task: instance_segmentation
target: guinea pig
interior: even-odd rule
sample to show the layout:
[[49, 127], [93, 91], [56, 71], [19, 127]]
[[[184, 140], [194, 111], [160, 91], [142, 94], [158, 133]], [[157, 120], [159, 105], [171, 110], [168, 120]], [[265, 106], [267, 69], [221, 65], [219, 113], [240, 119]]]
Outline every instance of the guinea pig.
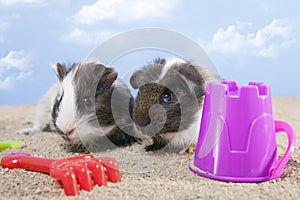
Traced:
[[[58, 63], [55, 67], [60, 83], [53, 88], [57, 92], [51, 92], [52, 96], [47, 100], [51, 101], [52, 106], [52, 110], [41, 110], [51, 116], [51, 126], [55, 127], [56, 131], [66, 140], [78, 144], [82, 143], [89, 151], [97, 151], [100, 149], [114, 148], [116, 144], [118, 146], [129, 145], [140, 140], [132, 135], [133, 133], [132, 113], [133, 99], [129, 89], [123, 82], [117, 79], [118, 73], [114, 68], [107, 67], [102, 64], [93, 62], [81, 62], [83, 63], [74, 64], [70, 66], [63, 65]], [[112, 106], [115, 106], [117, 111], [113, 112]], [[45, 121], [39, 124], [46, 125]]]
[[146, 151], [155, 151], [161, 149], [177, 152], [181, 152], [188, 149], [192, 145], [196, 144], [199, 131], [202, 112], [202, 106], [204, 98], [206, 83], [212, 81], [220, 82], [220, 76], [212, 74], [209, 70], [202, 66], [185, 61], [181, 59], [175, 58], [162, 59], [158, 58], [151, 64], [145, 66], [140, 70], [136, 71], [130, 78], [130, 84], [134, 89], [138, 89], [138, 93], [134, 102], [133, 119], [137, 131], [148, 137], [152, 137], [153, 143], [145, 147]]

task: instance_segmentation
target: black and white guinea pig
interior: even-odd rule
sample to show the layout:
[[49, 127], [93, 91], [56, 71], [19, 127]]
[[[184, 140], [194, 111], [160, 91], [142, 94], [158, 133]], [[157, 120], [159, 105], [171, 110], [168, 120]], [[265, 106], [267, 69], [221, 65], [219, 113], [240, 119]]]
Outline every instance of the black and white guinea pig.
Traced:
[[54, 67], [57, 73], [59, 79], [59, 83], [53, 86], [42, 99], [38, 107], [37, 116], [45, 116], [36, 120], [32, 128], [20, 130], [18, 133], [32, 133], [45, 130], [51, 130], [56, 129], [59, 134], [66, 140], [78, 144], [82, 143], [89, 151], [96, 151], [99, 149], [113, 148], [115, 145], [119, 146], [131, 144], [140, 140], [129, 134], [133, 133], [132, 113], [133, 99], [127, 86], [117, 78], [118, 74], [114, 68], [110, 68], [98, 63], [92, 62], [84, 62], [68, 66], [57, 63]]
[[151, 64], [145, 66], [140, 70], [136, 71], [130, 78], [130, 83], [134, 89], [138, 89], [138, 93], [134, 103], [133, 118], [136, 130], [140, 132], [144, 135], [152, 138], [153, 144], [146, 146], [146, 151], [153, 151], [161, 149], [164, 147], [174, 152], [181, 152], [196, 144], [199, 131], [202, 112], [202, 107], [205, 91], [206, 83], [212, 81], [221, 81], [220, 77], [211, 73], [205, 67], [176, 58], [170, 58], [168, 59], [157, 59]]

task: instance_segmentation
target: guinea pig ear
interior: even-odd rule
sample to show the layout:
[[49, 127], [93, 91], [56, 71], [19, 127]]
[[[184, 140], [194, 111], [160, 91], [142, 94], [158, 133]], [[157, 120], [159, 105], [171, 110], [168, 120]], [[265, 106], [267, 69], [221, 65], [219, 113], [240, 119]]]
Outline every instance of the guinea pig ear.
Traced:
[[113, 68], [106, 68], [103, 73], [101, 77], [99, 82], [104, 85], [112, 85], [115, 80], [116, 80], [118, 76], [118, 72]]
[[201, 66], [196, 66], [190, 63], [187, 63], [179, 67], [178, 71], [183, 77], [189, 81], [194, 92], [197, 98], [198, 98], [202, 97], [205, 93], [205, 88], [204, 84], [205, 84], [204, 78], [201, 74], [198, 69]]
[[142, 70], [137, 70], [130, 78], [130, 84], [134, 89], [138, 89], [140, 85], [141, 87], [142, 83], [141, 85], [142, 81], [141, 83], [142, 80], [141, 79], [142, 77]]
[[58, 77], [61, 82], [67, 74], [68, 74], [69, 70], [64, 64], [57, 63], [54, 67], [53, 65], [54, 70], [55, 70]]

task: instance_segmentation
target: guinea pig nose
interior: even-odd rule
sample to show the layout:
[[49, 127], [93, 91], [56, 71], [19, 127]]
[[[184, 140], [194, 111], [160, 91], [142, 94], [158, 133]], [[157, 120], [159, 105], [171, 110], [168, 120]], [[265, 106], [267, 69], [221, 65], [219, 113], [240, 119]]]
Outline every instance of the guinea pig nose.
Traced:
[[71, 129], [67, 131], [66, 130], [66, 135], [71, 135], [74, 131], [76, 129]]

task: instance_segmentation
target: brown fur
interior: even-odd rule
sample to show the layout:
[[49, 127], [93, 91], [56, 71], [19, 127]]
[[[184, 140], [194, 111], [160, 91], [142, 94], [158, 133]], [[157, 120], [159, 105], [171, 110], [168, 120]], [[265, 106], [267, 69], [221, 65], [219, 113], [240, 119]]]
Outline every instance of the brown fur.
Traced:
[[[134, 105], [133, 116], [134, 121], [138, 129], [145, 135], [151, 136], [153, 140], [153, 144], [146, 147], [146, 150], [157, 150], [166, 146], [173, 138], [176, 134], [189, 128], [196, 118], [196, 114], [202, 106], [205, 87], [208, 80], [219, 80], [218, 78], [206, 72], [204, 68], [188, 62], [176, 63], [171, 66], [164, 77], [160, 77], [164, 68], [167, 63], [165, 59], [156, 59], [153, 63], [134, 73], [130, 80], [131, 85], [135, 88], [140, 88]], [[165, 93], [171, 100], [165, 103], [164, 99]]]

